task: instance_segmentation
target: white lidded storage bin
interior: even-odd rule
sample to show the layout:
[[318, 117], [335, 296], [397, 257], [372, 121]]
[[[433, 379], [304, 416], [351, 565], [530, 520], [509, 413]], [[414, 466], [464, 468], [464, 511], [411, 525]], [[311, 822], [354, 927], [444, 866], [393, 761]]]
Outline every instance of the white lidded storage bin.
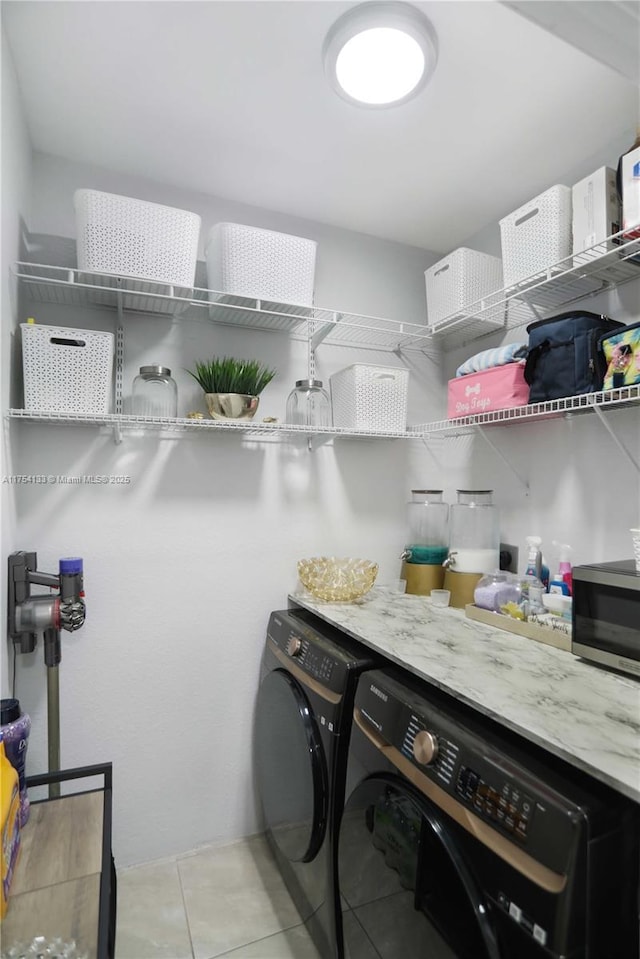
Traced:
[[435, 327], [442, 321], [457, 314], [468, 315], [468, 308], [489, 294], [501, 289], [503, 280], [501, 259], [469, 248], [462, 247], [457, 249], [425, 271], [425, 276], [428, 322], [430, 326]]
[[212, 290], [276, 302], [312, 306], [314, 295], [315, 265], [317, 242], [309, 239], [235, 223], [217, 223], [210, 231], [205, 251], [207, 267], [208, 286]]
[[80, 413], [108, 413], [111, 407], [114, 346], [114, 335], [109, 333], [21, 323], [25, 409], [31, 411], [75, 412]]
[[572, 254], [572, 188], [562, 185], [555, 185], [509, 215], [500, 220], [502, 254], [505, 288], [514, 285], [525, 279], [534, 277]]
[[397, 432], [406, 430], [408, 381], [409, 373], [404, 369], [354, 364], [330, 376], [331, 401], [334, 427], [375, 432]]
[[80, 271], [114, 274], [152, 280], [176, 286], [192, 288], [194, 284], [200, 225], [200, 218], [197, 214], [141, 200], [88, 189], [79, 189], [74, 194], [77, 234], [77, 251], [78, 267]]

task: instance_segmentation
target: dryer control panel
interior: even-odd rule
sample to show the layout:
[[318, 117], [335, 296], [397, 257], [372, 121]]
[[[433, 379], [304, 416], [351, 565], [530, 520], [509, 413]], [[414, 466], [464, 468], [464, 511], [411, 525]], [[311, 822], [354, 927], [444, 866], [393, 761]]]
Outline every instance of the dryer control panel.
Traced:
[[349, 674], [358, 672], [372, 664], [369, 657], [363, 657], [358, 650], [351, 650], [348, 637], [341, 638], [340, 644], [334, 642], [330, 634], [332, 627], [326, 626], [327, 634], [320, 632], [310, 620], [310, 616], [303, 610], [272, 611], [268, 628], [268, 638], [277, 648], [283, 659], [283, 664], [290, 663], [330, 692], [341, 698], [345, 689]]
[[306, 674], [328, 689], [337, 692], [342, 691], [346, 669], [344, 664], [323, 639], [306, 624], [282, 613], [273, 613], [269, 624], [268, 637], [288, 659]]
[[[524, 764], [513, 758], [508, 747], [503, 750], [463, 723], [459, 717], [410, 690], [387, 673], [375, 670], [361, 676], [356, 694], [355, 708], [363, 723], [370, 725], [373, 736], [392, 748], [380, 750], [384, 756], [406, 774], [406, 762], [447, 794], [441, 808], [446, 810], [453, 799], [549, 868], [562, 874], [573, 856], [584, 813], [579, 806], [531, 773]], [[431, 790], [424, 792], [437, 803], [439, 794]], [[420, 789], [421, 777], [413, 774], [409, 777]]]

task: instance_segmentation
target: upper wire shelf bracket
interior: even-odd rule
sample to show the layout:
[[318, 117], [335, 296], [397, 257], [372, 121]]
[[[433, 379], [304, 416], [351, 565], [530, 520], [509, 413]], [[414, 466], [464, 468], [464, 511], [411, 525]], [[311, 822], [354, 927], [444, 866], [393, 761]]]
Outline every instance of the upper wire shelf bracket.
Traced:
[[452, 350], [482, 336], [519, 327], [539, 319], [553, 311], [585, 297], [594, 295], [640, 277], [640, 238], [628, 239], [620, 232], [582, 252], [573, 254], [543, 271], [467, 305], [429, 329], [433, 342], [441, 345], [444, 351]]
[[109, 309], [121, 309], [134, 313], [176, 316], [184, 318], [207, 318], [219, 324], [287, 333], [307, 338], [314, 348], [320, 343], [375, 347], [389, 351], [433, 352], [433, 341], [428, 326], [316, 307], [280, 303], [200, 288], [187, 288], [145, 279], [81, 271], [73, 268], [18, 262], [14, 268], [15, 277], [25, 286], [30, 302]]

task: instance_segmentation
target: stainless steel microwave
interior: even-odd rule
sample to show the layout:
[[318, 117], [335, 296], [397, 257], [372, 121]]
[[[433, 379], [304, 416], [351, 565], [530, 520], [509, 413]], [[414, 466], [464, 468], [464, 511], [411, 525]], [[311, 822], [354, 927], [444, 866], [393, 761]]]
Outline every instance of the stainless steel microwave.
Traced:
[[573, 567], [573, 627], [572, 652], [577, 655], [625, 672], [640, 679], [640, 576], [633, 559]]

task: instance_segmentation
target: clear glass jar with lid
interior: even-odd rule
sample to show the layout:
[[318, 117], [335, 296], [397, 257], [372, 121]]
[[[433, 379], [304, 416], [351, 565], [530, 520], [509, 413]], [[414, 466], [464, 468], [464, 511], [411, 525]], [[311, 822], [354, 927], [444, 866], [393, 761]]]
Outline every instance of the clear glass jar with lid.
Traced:
[[499, 520], [499, 512], [492, 500], [493, 490], [457, 490], [457, 503], [451, 506], [450, 515], [450, 568], [456, 572], [489, 573], [499, 568], [499, 547], [500, 543]]
[[171, 418], [177, 418], [177, 386], [171, 375], [171, 369], [158, 365], [141, 366], [139, 373], [133, 381], [132, 394], [132, 414], [137, 415]]
[[286, 405], [286, 420], [287, 424], [307, 426], [313, 428], [323, 428], [332, 426], [331, 405], [329, 395], [323, 388], [323, 381], [311, 378], [297, 381], [294, 389], [289, 395]]
[[447, 555], [449, 542], [448, 529], [449, 505], [443, 501], [443, 490], [415, 490], [411, 490], [412, 498], [407, 505], [408, 527], [409, 525], [407, 546], [402, 557], [409, 563], [441, 565]]

